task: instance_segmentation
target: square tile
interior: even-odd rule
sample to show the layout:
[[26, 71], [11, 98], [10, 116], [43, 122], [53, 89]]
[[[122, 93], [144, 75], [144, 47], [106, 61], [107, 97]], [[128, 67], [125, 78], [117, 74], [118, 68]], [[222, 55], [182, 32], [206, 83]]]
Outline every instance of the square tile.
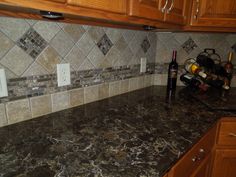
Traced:
[[70, 99], [70, 106], [73, 107], [78, 106], [84, 104], [84, 88], [77, 88], [79, 89], [74, 89], [69, 91]]
[[57, 25], [58, 24], [54, 22], [42, 21], [38, 21], [33, 27], [35, 30], [36, 31], [48, 42], [50, 42], [53, 37], [59, 32], [61, 28]]
[[75, 43], [81, 38], [86, 31], [85, 30], [81, 25], [73, 24], [68, 24], [63, 27], [64, 31], [68, 34]]
[[60, 63], [61, 61], [61, 57], [60, 59], [59, 55], [52, 47], [48, 46], [40, 55], [37, 59], [36, 62], [38, 63], [46, 69], [49, 73], [53, 73], [55, 71], [56, 65]]
[[87, 56], [94, 46], [95, 44], [94, 42], [88, 33], [86, 32], [82, 37], [76, 44], [83, 52], [86, 56]]
[[4, 34], [1, 32], [0, 33], [0, 39], [1, 43], [0, 48], [0, 58], [1, 58], [14, 46], [14, 42], [10, 39]]
[[61, 92], [55, 93], [51, 95], [52, 103], [52, 111], [55, 112], [69, 108], [70, 104], [69, 92], [65, 91], [66, 92]]
[[102, 37], [102, 35], [103, 37], [105, 33], [102, 27], [98, 27], [92, 26], [88, 31], [88, 33], [95, 43], [98, 43]]
[[1, 61], [0, 59], [0, 63], [11, 70], [14, 73], [18, 76], [21, 76], [24, 72], [29, 66], [31, 63], [32, 65], [33, 60], [30, 56], [25, 53], [22, 49], [17, 46], [14, 46], [4, 57]]
[[97, 46], [95, 45], [94, 47], [87, 57], [90, 61], [95, 67], [96, 68], [98, 68], [103, 61], [104, 60], [104, 56], [103, 54]]
[[19, 122], [30, 119], [32, 118], [31, 113], [31, 111], [29, 101], [28, 99], [21, 99], [23, 100], [19, 100], [6, 103], [6, 109], [8, 121], [8, 124], [11, 124]]
[[122, 80], [120, 86], [120, 92], [123, 93], [127, 93], [129, 90], [129, 79], [124, 79], [126, 80]]
[[106, 55], [113, 45], [111, 41], [106, 34], [100, 39], [100, 40], [97, 44], [98, 47], [104, 55]]
[[122, 82], [118, 81], [114, 81], [116, 82], [110, 82], [109, 85], [109, 95], [110, 97], [115, 96], [120, 94], [120, 83]]
[[50, 43], [52, 47], [56, 50], [59, 55], [60, 53], [60, 56], [65, 57], [75, 44], [74, 43], [69, 35], [62, 30], [59, 32], [58, 32], [56, 36], [52, 39]]
[[191, 37], [182, 45], [182, 48], [189, 54], [196, 48], [198, 47], [196, 43], [195, 43]]
[[0, 104], [0, 127], [7, 125], [7, 120], [6, 116], [5, 105], [4, 104]]
[[142, 51], [143, 49], [144, 53], [148, 53], [147, 52], [150, 47], [151, 46], [149, 41], [147, 37], [143, 40], [143, 41], [141, 45]]
[[23, 74], [22, 76], [24, 77], [33, 76], [37, 76], [49, 74], [47, 70], [39, 64], [36, 62], [34, 62]]
[[99, 99], [101, 100], [109, 97], [109, 83], [104, 83], [99, 85], [98, 84], [99, 90]]
[[124, 38], [125, 37], [121, 37], [115, 44], [114, 46], [117, 48], [120, 53], [121, 53], [126, 49], [128, 45]]
[[77, 70], [79, 68], [86, 58], [86, 57], [83, 52], [84, 51], [81, 51], [77, 45], [75, 45], [65, 58], [65, 60], [69, 62], [73, 68], [75, 68]]
[[90, 61], [87, 57], [78, 69], [78, 71], [88, 70], [95, 69], [95, 67]]
[[127, 43], [128, 43], [132, 40], [135, 35], [135, 31], [133, 30], [122, 30], [122, 34], [126, 42]]
[[0, 30], [10, 38], [14, 41], [16, 42], [30, 27], [30, 25], [23, 19], [16, 18], [0, 17]]
[[32, 113], [32, 117], [37, 117], [48, 114], [52, 112], [52, 108], [51, 95], [45, 95], [43, 96], [39, 96], [30, 98], [31, 108]]
[[46, 48], [47, 44], [47, 42], [41, 37], [39, 33], [38, 33], [32, 28], [31, 28], [17, 41], [17, 45], [28, 54], [34, 59]]
[[122, 32], [121, 34], [122, 31], [118, 29], [111, 28], [107, 28], [106, 33], [109, 38], [112, 42], [114, 45], [122, 36]]
[[87, 103], [93, 102], [99, 100], [99, 97], [98, 86], [96, 85], [92, 86], [86, 87], [84, 89], [84, 101], [85, 105]]
[[18, 77], [16, 74], [11, 71], [6, 67], [0, 64], [0, 69], [4, 69], [5, 70], [6, 78], [9, 79]]

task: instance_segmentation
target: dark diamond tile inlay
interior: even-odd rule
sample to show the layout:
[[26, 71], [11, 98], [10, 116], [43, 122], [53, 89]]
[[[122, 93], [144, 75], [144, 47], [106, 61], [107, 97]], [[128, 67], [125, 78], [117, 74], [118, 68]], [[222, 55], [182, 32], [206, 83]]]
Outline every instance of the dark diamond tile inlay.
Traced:
[[107, 35], [105, 33], [103, 36], [97, 44], [97, 45], [103, 54], [106, 55], [113, 45], [111, 41]]
[[142, 49], [143, 49], [144, 53], [146, 53], [150, 47], [151, 46], [149, 41], [147, 37], [143, 40], [143, 41], [141, 45]]
[[182, 45], [182, 47], [189, 55], [195, 48], [199, 47], [197, 45], [191, 37]]
[[22, 49], [34, 59], [44, 50], [47, 45], [47, 42], [32, 28], [31, 28], [17, 41], [17, 45]]

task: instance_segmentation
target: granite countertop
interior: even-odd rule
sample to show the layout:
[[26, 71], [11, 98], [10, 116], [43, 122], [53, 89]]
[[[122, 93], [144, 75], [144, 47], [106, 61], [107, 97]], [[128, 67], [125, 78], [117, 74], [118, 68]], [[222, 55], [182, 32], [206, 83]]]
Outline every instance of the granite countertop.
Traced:
[[165, 95], [165, 87], [153, 87], [155, 86], [93, 103], [70, 109], [28, 121], [5, 127], [0, 128], [0, 176], [5, 177], [106, 177], [160, 177], [174, 165], [178, 159], [192, 147], [221, 116], [235, 116], [236, 113], [219, 111], [210, 111], [205, 106], [194, 99], [188, 96], [188, 90], [180, 88], [172, 99], [167, 99]]

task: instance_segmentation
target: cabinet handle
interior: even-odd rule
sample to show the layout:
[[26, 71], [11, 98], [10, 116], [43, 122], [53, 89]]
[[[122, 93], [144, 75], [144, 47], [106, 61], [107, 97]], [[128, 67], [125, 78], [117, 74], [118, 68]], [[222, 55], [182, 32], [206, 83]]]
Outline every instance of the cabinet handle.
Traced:
[[234, 137], [236, 137], [236, 134], [234, 133], [229, 133], [229, 136]]
[[161, 10], [163, 14], [164, 13], [165, 13], [166, 8], [168, 4], [169, 0], [166, 0], [165, 4]]
[[199, 149], [199, 154], [198, 159], [199, 161], [203, 159], [204, 159], [205, 155], [205, 150], [202, 148]]
[[198, 17], [199, 11], [200, 0], [196, 0], [196, 12], [194, 16], [195, 21]]
[[167, 13], [170, 13], [171, 9], [172, 10], [174, 6], [174, 0], [172, 0], [172, 2], [170, 6], [167, 10]]
[[196, 162], [198, 159], [197, 155], [196, 157], [195, 155], [191, 160], [193, 161], [191, 162]]

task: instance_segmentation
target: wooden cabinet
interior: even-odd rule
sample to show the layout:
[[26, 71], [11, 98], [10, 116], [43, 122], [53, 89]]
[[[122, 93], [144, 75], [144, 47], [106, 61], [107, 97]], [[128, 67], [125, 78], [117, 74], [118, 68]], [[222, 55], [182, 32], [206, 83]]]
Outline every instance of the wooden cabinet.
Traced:
[[187, 22], [188, 9], [186, 8], [189, 8], [189, 0], [172, 0], [168, 2], [171, 2], [166, 11], [165, 17], [165, 21], [177, 24], [185, 25]]
[[214, 167], [212, 172], [212, 176], [215, 177], [232, 177], [236, 176], [236, 149], [224, 149], [220, 150], [216, 150], [214, 163]]
[[220, 121], [218, 130], [219, 129], [216, 147], [214, 160], [212, 172], [212, 177], [234, 177], [236, 174], [236, 118], [225, 118]]
[[164, 1], [162, 0], [130, 0], [129, 3], [129, 9], [128, 14], [131, 16], [140, 17], [153, 20], [159, 20], [164, 21], [164, 6], [167, 6], [167, 4], [163, 4]]
[[102, 10], [112, 12], [124, 14], [126, 13], [126, 0], [93, 0], [67, 0], [67, 1], [69, 5], [73, 5], [83, 7], [99, 10]]
[[213, 27], [223, 27], [221, 28], [230, 27], [236, 27], [236, 0], [193, 0], [192, 8], [191, 21], [191, 26]]
[[[210, 130], [196, 145], [194, 145], [192, 149], [184, 155], [170, 171], [168, 175], [168, 177], [208, 177], [210, 166], [210, 159], [214, 144], [215, 144], [216, 128], [216, 126]], [[204, 174], [204, 176], [200, 175]]]
[[172, 23], [180, 25], [182, 25], [186, 24], [187, 20], [186, 8], [188, 7], [189, 1], [187, 0], [130, 0], [129, 9], [129, 15], [132, 16], [145, 18], [153, 20], [166, 21], [164, 22]]

